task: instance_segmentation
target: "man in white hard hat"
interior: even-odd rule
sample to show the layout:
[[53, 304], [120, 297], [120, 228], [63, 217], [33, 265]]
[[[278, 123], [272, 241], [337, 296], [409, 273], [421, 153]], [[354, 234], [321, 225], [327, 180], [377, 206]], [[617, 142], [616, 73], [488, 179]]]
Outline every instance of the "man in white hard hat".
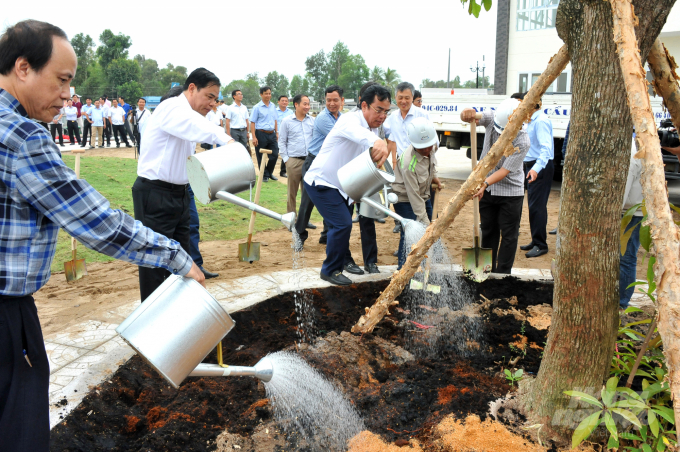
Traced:
[[[436, 175], [436, 161], [434, 153], [436, 149], [437, 135], [433, 125], [427, 118], [421, 117], [412, 120], [407, 127], [408, 136], [411, 143], [400, 156], [394, 169], [395, 181], [392, 185], [392, 189], [398, 197], [398, 202], [394, 204], [395, 212], [404, 218], [418, 221], [426, 225], [430, 223], [432, 216], [432, 205], [430, 197], [430, 190], [433, 183], [437, 184], [441, 189], [441, 183]], [[398, 270], [402, 267], [405, 261], [406, 255], [404, 248], [404, 232], [402, 227], [401, 232], [398, 255]]]
[[[488, 174], [481, 188], [473, 197], [481, 199], [479, 204], [483, 247], [492, 249], [493, 259], [492, 272], [510, 274], [515, 259], [524, 194], [524, 182], [523, 161], [530, 147], [530, 140], [527, 132], [521, 129], [512, 144], [521, 151], [508, 157], [503, 156], [495, 167]], [[479, 160], [483, 159], [500, 136], [507, 124], [510, 116], [521, 102], [516, 99], [505, 99], [494, 112], [487, 109], [480, 120], [475, 121], [486, 128], [483, 151]], [[476, 111], [470, 108], [461, 111], [461, 120], [468, 123], [475, 120]]]

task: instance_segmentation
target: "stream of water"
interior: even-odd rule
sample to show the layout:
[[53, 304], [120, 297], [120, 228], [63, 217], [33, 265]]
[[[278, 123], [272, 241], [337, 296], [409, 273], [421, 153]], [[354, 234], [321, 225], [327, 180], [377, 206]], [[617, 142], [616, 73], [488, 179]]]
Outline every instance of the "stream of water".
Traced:
[[311, 367], [297, 354], [285, 351], [280, 351], [268, 355], [274, 367], [274, 374], [271, 381], [264, 383], [267, 396], [270, 400], [275, 418], [285, 432], [300, 434], [314, 450], [324, 451], [346, 451], [348, 441], [365, 428], [363, 420], [337, 387], [324, 378], [320, 373]]
[[[313, 304], [313, 296], [310, 290], [306, 290], [300, 288], [293, 293], [295, 306], [298, 341], [299, 344], [306, 343], [311, 343], [316, 339], [317, 331], [315, 318], [316, 314]], [[292, 229], [292, 266], [294, 270], [301, 270], [305, 268], [305, 260], [302, 242], [294, 226]]]

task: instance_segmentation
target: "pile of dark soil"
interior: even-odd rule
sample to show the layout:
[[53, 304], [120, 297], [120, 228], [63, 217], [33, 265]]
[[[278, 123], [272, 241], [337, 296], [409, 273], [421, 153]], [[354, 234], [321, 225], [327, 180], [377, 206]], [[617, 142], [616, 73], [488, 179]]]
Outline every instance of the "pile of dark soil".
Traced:
[[[329, 348], [302, 347], [301, 353], [311, 364], [341, 387], [364, 418], [368, 429], [389, 439], [422, 434], [448, 414], [477, 414], [484, 418], [490, 401], [502, 396], [510, 389], [499, 373], [516, 354], [510, 347], [511, 343], [526, 344], [526, 353], [516, 366], [535, 373], [540, 363], [541, 349], [547, 337], [547, 330], [538, 330], [509, 311], [527, 312], [528, 307], [552, 302], [552, 285], [519, 281], [513, 277], [502, 280], [488, 280], [482, 284], [468, 283], [483, 319], [486, 342], [478, 355], [465, 359], [446, 349], [435, 359], [408, 359], [408, 353], [394, 352], [404, 345], [403, 314], [396, 311], [380, 323], [373, 334], [361, 337], [347, 333], [366, 308], [372, 304], [386, 285], [387, 281], [358, 285], [311, 290], [317, 315], [316, 326], [320, 339]], [[52, 430], [51, 451], [215, 451], [215, 438], [224, 430], [247, 437], [273, 421], [263, 385], [253, 378], [188, 378], [177, 391], [172, 388], [138, 356], [134, 356], [109, 379], [91, 391], [77, 408]], [[253, 365], [267, 353], [294, 346], [298, 338], [293, 294], [287, 293], [232, 315], [237, 325], [223, 342], [225, 362], [235, 365]], [[344, 342], [359, 350], [354, 358], [334, 345]], [[214, 352], [204, 361], [216, 362]]]

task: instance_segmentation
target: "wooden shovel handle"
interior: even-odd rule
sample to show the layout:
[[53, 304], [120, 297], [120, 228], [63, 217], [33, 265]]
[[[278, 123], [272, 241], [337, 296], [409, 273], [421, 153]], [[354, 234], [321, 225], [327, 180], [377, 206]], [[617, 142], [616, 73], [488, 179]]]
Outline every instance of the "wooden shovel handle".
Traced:
[[272, 154], [273, 151], [272, 150], [264, 149], [260, 149], [260, 151], [258, 151], [262, 154], [268, 154], [266, 155]]
[[[476, 121], [473, 120], [470, 124], [470, 142], [471, 158], [472, 170], [474, 170], [477, 164], [477, 142], [476, 125]], [[474, 197], [473, 220], [473, 239], [480, 236], [479, 229], [479, 199]], [[482, 114], [478, 112], [475, 116], [476, 119], [481, 118]]]
[[[268, 155], [272, 153], [272, 150], [262, 149], [260, 150], [263, 155], [261, 161], [254, 200], [253, 199], [254, 204], [258, 204], [262, 185], [265, 168], [268, 160]], [[250, 244], [252, 240], [252, 236], [254, 229], [255, 220], [256, 212], [252, 210], [248, 231], [248, 239], [247, 243]]]

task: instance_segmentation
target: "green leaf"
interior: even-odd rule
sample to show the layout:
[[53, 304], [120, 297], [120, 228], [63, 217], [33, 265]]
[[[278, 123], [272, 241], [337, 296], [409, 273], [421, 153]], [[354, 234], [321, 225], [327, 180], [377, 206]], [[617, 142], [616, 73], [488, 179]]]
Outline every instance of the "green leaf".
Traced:
[[653, 452], [653, 451], [649, 445], [647, 444], [642, 444], [641, 447], [644, 452]]
[[619, 447], [619, 443], [618, 439], [615, 439], [614, 436], [610, 436], [607, 445], [607, 449], [618, 449]]
[[653, 410], [648, 410], [648, 422], [650, 429], [650, 430], [655, 437], [658, 437], [659, 431], [659, 423], [658, 419], [654, 413]]
[[628, 421], [629, 422], [635, 425], [639, 428], [641, 425], [639, 420], [635, 414], [628, 410], [620, 408], [612, 408], [611, 411], [618, 414]]
[[603, 406], [597, 399], [590, 395], [582, 392], [576, 391], [563, 391], [566, 395], [577, 398], [597, 407], [602, 408]]
[[606, 428], [607, 428], [614, 439], [618, 441], [618, 434], [615, 423], [609, 411], [605, 411], [604, 414], [604, 419]]
[[504, 371], [505, 375], [509, 378], [512, 378], [512, 375], [509, 369], [505, 369]]
[[[631, 236], [635, 229], [635, 227], [631, 228], [624, 232], [625, 227], [622, 220], [620, 239], [620, 248], [621, 256], [625, 255], [625, 253], [627, 248], [627, 244]], [[624, 216], [624, 222], [626, 218]], [[630, 219], [627, 220], [630, 221]], [[627, 222], [626, 225], [627, 227]]]
[[[647, 279], [651, 287], [651, 283], [654, 282], [654, 269], [653, 267], [656, 261], [656, 260], [655, 256], [650, 256], [648, 264], [647, 273]], [[652, 291], [650, 288], [650, 292]]]
[[632, 440], [641, 441], [642, 441], [642, 438], [630, 432], [623, 432], [619, 435], [620, 439]]
[[617, 391], [623, 393], [632, 398], [641, 402], [643, 402], [642, 398], [638, 393], [627, 387], [619, 387], [618, 386]]
[[664, 419], [668, 422], [672, 424], [674, 424], [674, 414], [672, 410], [666, 407], [657, 406], [657, 407], [652, 408], [652, 411], [663, 418]]
[[633, 306], [629, 306], [629, 307], [625, 309], [624, 313], [627, 314], [629, 314], [639, 312], [645, 312], [641, 309]]
[[482, 0], [483, 4], [484, 7], [487, 12], [489, 11], [492, 5], [492, 0]]
[[622, 400], [615, 403], [611, 405], [611, 408], [623, 408], [632, 409], [638, 412], [648, 407], [644, 403], [633, 399], [629, 399], [627, 400]]
[[617, 385], [620, 380], [616, 377], [611, 377], [607, 382], [605, 388], [604, 386], [601, 392], [602, 401], [606, 407], [612, 404], [613, 397], [615, 393]]
[[468, 13], [474, 15], [477, 19], [479, 16], [480, 11], [481, 13], [481, 5], [476, 2], [476, 0], [469, 0], [470, 3]]
[[651, 239], [650, 227], [648, 226], [641, 226], [639, 236], [640, 234], [640, 242], [644, 249], [648, 252], [650, 252], [652, 240]]
[[522, 377], [524, 371], [522, 370], [524, 369], [520, 369], [515, 372], [514, 377], [516, 379], [518, 379]]
[[575, 430], [572, 439], [572, 448], [576, 448], [583, 441], [589, 437], [592, 432], [597, 426], [600, 422], [600, 414], [602, 413], [602, 409], [590, 415], [583, 420], [578, 426]]
[[675, 211], [680, 214], [680, 208], [676, 206], [671, 203], [669, 203], [670, 207]]

